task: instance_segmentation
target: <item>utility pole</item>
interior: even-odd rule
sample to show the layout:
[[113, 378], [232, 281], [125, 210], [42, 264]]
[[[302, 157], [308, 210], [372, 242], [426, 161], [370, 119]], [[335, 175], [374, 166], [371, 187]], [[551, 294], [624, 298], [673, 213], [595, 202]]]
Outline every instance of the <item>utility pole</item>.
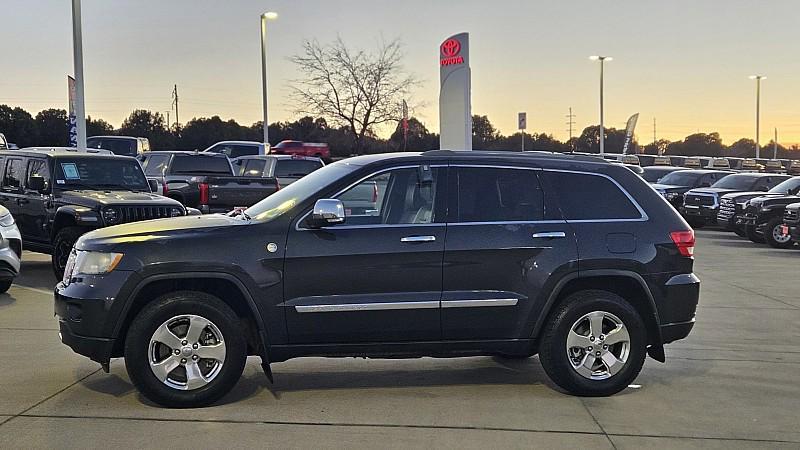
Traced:
[[569, 141], [571, 141], [573, 137], [573, 127], [575, 123], [573, 118], [577, 117], [572, 113], [572, 109], [573, 108], [569, 107], [569, 114], [567, 115], [566, 116], [568, 120], [566, 123], [568, 126], [569, 137]]
[[778, 140], [777, 132], [777, 128], [775, 128], [774, 131], [773, 150], [773, 159], [777, 159], [777, 138]]
[[178, 108], [178, 103], [179, 99], [178, 95], [177, 84], [174, 85], [173, 96], [173, 100], [172, 105], [174, 106], [176, 119], [176, 133], [179, 137], [180, 133], [180, 126]]
[[165, 111], [166, 116], [166, 120], [167, 130], [169, 130], [171, 125], [170, 120], [170, 110], [166, 110], [168, 111]]

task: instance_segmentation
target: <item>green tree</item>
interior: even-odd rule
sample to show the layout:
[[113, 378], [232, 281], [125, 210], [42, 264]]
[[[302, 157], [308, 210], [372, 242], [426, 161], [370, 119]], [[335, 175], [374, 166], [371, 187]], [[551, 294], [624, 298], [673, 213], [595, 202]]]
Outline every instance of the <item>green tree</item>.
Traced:
[[117, 134], [126, 136], [143, 137], [148, 138], [152, 149], [163, 149], [174, 148], [174, 136], [167, 128], [164, 116], [157, 112], [154, 113], [148, 110], [138, 109], [132, 112], [123, 122]]
[[[201, 150], [217, 142], [227, 140], [254, 140], [253, 134], [256, 131], [251, 127], [242, 126], [232, 119], [224, 121], [218, 116], [213, 116], [210, 118], [194, 118], [187, 123], [181, 131], [181, 136], [179, 142], [179, 147], [183, 149], [192, 150], [192, 149]], [[260, 134], [260, 126], [258, 129]]]
[[486, 115], [472, 115], [472, 145], [474, 149], [491, 149], [496, 145], [499, 138], [501, 137], [499, 133], [491, 123]]
[[19, 107], [13, 108], [7, 105], [0, 105], [0, 132], [3, 132], [8, 141], [16, 144], [21, 147], [36, 145], [37, 139], [37, 131], [36, 124], [32, 116], [26, 111]]
[[[599, 125], [592, 125], [584, 129], [582, 133], [577, 139], [575, 151], [590, 153], [599, 153], [599, 146], [600, 134]], [[621, 153], [624, 144], [625, 136], [625, 130], [618, 130], [614, 128], [605, 128], [604, 151], [608, 153]]]
[[102, 119], [97, 119], [95, 120], [88, 116], [86, 122], [87, 137], [103, 135], [112, 135], [114, 130], [112, 125]]
[[35, 122], [37, 131], [37, 141], [36, 145], [43, 146], [68, 146], [68, 128], [69, 124], [67, 111], [62, 109], [46, 109], [38, 113], [35, 118]]
[[402, 122], [398, 123], [397, 127], [390, 137], [388, 142], [389, 148], [393, 151], [423, 151], [437, 149], [439, 148], [439, 135], [429, 132], [424, 124], [414, 117], [410, 117], [408, 121], [407, 142], [404, 148]]

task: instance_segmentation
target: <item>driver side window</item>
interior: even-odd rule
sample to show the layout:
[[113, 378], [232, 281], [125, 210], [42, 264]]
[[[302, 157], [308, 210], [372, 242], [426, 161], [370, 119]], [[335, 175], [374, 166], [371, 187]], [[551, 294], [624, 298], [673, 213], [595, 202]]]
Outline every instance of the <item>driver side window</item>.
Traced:
[[395, 169], [375, 175], [359, 183], [336, 197], [343, 203], [347, 224], [360, 225], [404, 224], [429, 224], [434, 222], [434, 215], [438, 186], [438, 170], [425, 165], [419, 167]]

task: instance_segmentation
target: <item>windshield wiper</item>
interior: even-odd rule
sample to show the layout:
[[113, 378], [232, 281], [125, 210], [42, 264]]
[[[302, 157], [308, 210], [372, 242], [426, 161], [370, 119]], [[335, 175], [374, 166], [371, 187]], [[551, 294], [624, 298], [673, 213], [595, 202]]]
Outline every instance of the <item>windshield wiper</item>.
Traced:
[[75, 188], [87, 190], [106, 190], [98, 185], [94, 185], [85, 183], [70, 183], [63, 186], [66, 187], [64, 188], [71, 190], [75, 189]]

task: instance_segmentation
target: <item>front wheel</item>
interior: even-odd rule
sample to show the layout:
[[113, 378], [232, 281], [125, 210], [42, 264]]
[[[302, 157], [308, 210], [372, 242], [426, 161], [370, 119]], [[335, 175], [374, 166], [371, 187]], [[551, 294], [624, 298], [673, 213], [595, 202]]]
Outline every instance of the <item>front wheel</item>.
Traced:
[[744, 226], [740, 225], [735, 225], [733, 229], [737, 236], [744, 238], [748, 237], [747, 236]]
[[784, 224], [782, 218], [778, 217], [770, 221], [765, 225], [763, 235], [768, 245], [774, 248], [785, 249], [791, 248], [793, 244], [790, 233], [784, 234], [783, 231]]
[[192, 291], [180, 291], [167, 294], [147, 305], [135, 318], [126, 337], [124, 354], [127, 371], [133, 383], [145, 397], [163, 406], [184, 408], [205, 406], [216, 401], [229, 392], [239, 379], [245, 366], [247, 348], [238, 318], [228, 305], [218, 298], [205, 293]]
[[760, 244], [765, 242], [763, 233], [759, 230], [757, 225], [745, 225], [745, 231], [746, 237], [750, 240], [755, 243], [759, 243]]
[[88, 231], [80, 227], [65, 227], [58, 231], [55, 238], [51, 257], [51, 261], [54, 274], [59, 281], [63, 276], [69, 256], [75, 243], [81, 235]]
[[6, 279], [8, 280], [4, 280], [0, 281], [0, 294], [3, 293], [7, 292], [13, 283], [13, 279]]
[[603, 290], [584, 290], [570, 295], [557, 308], [544, 329], [540, 350], [540, 360], [545, 371], [556, 384], [573, 394], [584, 396], [608, 396], [625, 389], [638, 375], [644, 363], [647, 339], [644, 322], [634, 307], [617, 295]]

